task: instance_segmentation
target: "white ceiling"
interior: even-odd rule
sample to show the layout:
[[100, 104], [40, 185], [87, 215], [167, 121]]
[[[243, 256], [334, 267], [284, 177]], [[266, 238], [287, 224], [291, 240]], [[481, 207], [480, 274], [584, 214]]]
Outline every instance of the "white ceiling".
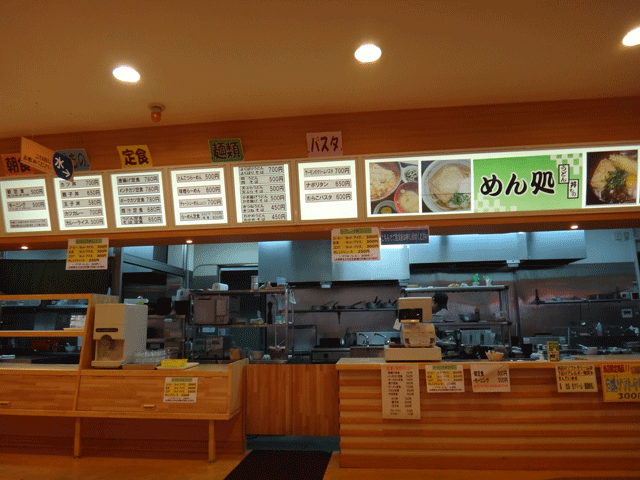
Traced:
[[[558, 0], [554, 1], [446, 0], [182, 0], [0, 0], [0, 138], [152, 126], [148, 105], [156, 101], [166, 106], [161, 125], [335, 113], [640, 95], [640, 46], [629, 49], [620, 44], [625, 32], [640, 25], [640, 3], [636, 0]], [[357, 45], [371, 41], [382, 47], [382, 58], [375, 64], [363, 66], [352, 57]], [[135, 87], [123, 84], [111, 77], [111, 70], [121, 62], [136, 66], [143, 78]]]

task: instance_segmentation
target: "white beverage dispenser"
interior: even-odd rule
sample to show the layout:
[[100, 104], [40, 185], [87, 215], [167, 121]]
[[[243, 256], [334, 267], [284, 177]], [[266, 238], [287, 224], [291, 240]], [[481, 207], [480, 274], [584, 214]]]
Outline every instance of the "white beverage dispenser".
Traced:
[[148, 305], [120, 304], [111, 303], [109, 304], [96, 304], [95, 310], [93, 338], [94, 346], [94, 358], [91, 363], [92, 367], [101, 368], [118, 368], [124, 363], [133, 363], [135, 352], [146, 350]]

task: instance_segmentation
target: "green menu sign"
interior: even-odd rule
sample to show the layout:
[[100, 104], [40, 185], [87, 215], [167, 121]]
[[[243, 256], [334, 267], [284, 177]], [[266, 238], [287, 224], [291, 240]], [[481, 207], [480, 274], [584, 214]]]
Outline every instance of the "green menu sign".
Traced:
[[477, 158], [473, 160], [475, 198], [474, 209], [475, 213], [570, 209], [579, 209], [583, 206], [581, 181], [583, 173], [584, 163], [583, 153], [564, 153], [513, 157], [497, 157]]

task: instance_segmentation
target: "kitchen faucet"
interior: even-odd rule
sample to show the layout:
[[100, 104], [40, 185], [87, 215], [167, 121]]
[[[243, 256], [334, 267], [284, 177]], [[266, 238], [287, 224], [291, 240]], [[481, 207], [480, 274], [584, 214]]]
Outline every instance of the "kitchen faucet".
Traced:
[[359, 332], [358, 331], [358, 336], [362, 335], [365, 339], [362, 345], [367, 346], [368, 346], [369, 342], [369, 338], [366, 334]]
[[388, 342], [386, 336], [378, 332], [375, 332], [373, 336], [374, 336], [375, 339], [376, 336], [380, 336], [383, 340], [383, 344], [389, 343]]

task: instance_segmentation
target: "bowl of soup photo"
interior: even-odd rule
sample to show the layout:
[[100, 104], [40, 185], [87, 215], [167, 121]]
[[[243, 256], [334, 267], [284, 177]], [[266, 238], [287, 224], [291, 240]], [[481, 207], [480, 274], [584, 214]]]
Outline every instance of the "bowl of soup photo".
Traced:
[[400, 213], [418, 213], [420, 204], [419, 187], [418, 182], [408, 182], [402, 184], [398, 187], [394, 196], [394, 203], [399, 214]]

